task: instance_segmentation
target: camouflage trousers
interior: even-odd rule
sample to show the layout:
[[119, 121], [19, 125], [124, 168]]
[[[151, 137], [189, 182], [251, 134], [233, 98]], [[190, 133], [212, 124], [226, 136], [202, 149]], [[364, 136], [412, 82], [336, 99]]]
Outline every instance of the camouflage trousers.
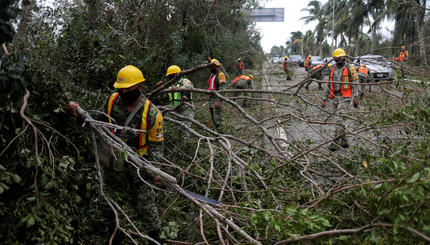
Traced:
[[223, 112], [223, 101], [220, 102], [220, 106], [217, 110], [215, 107], [215, 104], [218, 98], [211, 96], [209, 102], [209, 106], [212, 123], [214, 124], [215, 128], [218, 133], [224, 133], [223, 130], [223, 126], [224, 122], [223, 115], [222, 110]]
[[[112, 199], [119, 204], [129, 204], [136, 213], [136, 218], [132, 220], [140, 220], [148, 233], [154, 232], [158, 233], [161, 229], [161, 225], [155, 200], [155, 194], [152, 188], [139, 179], [136, 168], [129, 163], [125, 162], [121, 172], [114, 171], [112, 168], [107, 168], [103, 169], [104, 187], [105, 193]], [[115, 226], [115, 219], [113, 211], [104, 199], [100, 197], [102, 212], [110, 233], [112, 233]], [[152, 178], [150, 175], [140, 170], [141, 177], [147, 182], [151, 182]]]
[[344, 140], [346, 140], [346, 135], [344, 135], [346, 132], [345, 125], [350, 129], [352, 125], [352, 121], [347, 117], [348, 112], [352, 110], [351, 106], [351, 102], [352, 102], [351, 98], [345, 98], [339, 93], [341, 92], [335, 92], [335, 96], [334, 98], [329, 100], [331, 104], [330, 108], [332, 112], [336, 111], [335, 115], [333, 115], [334, 117], [334, 121], [340, 125], [338, 125], [334, 126], [336, 127], [333, 137], [340, 136], [338, 135], [343, 135], [343, 136], [340, 137], [339, 141]]
[[287, 76], [287, 80], [290, 80], [291, 78], [291, 73], [289, 68], [284, 68], [286, 69], [283, 69]]
[[[235, 87], [235, 89], [248, 89], [248, 87], [247, 83], [240, 83], [238, 82]], [[234, 92], [234, 97], [240, 96], [238, 95], [242, 92]], [[246, 106], [246, 100], [244, 97], [243, 102], [243, 106]], [[243, 94], [245, 97], [248, 96], [248, 92], [243, 92]]]
[[[187, 105], [184, 105], [176, 112], [181, 115], [189, 118], [194, 119], [194, 112], [193, 108]], [[188, 131], [188, 130], [181, 126], [177, 125], [177, 127], [176, 127], [180, 133], [182, 139], [188, 139], [190, 135], [190, 134]], [[178, 121], [179, 121], [185, 124], [187, 128], [191, 128], [192, 122], [187, 120], [178, 119]]]

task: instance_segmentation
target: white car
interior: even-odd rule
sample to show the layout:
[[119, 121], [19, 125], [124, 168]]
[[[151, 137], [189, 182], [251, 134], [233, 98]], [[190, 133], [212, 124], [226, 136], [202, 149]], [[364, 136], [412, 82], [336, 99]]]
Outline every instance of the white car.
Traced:
[[271, 62], [274, 64], [278, 64], [283, 62], [284, 58], [285, 57], [278, 56], [274, 56], [271, 58]]

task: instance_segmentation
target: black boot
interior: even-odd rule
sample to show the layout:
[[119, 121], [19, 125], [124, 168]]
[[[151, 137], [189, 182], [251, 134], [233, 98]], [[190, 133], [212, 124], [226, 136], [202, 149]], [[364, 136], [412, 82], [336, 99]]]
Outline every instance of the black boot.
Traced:
[[307, 90], [309, 90], [308, 85], [306, 85], [305, 88]]

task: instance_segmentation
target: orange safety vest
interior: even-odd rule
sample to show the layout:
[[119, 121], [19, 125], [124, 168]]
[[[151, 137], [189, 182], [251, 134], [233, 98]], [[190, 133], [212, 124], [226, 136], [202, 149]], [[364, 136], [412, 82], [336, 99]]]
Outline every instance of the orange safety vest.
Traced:
[[322, 67], [325, 65], [318, 65], [313, 67], [312, 66], [312, 70], [317, 70], [317, 69]]
[[408, 51], [404, 50], [406, 51], [401, 51], [400, 54], [399, 59], [400, 57], [400, 61], [405, 61], [406, 56], [406, 52]]
[[[343, 71], [342, 77], [342, 81], [340, 81], [344, 83], [344, 86], [341, 86], [341, 91], [342, 97], [351, 97], [351, 94], [352, 90], [350, 84], [348, 67], [345, 67]], [[331, 87], [329, 98], [332, 99], [334, 98], [334, 91], [335, 93], [334, 84], [332, 83], [330, 83]], [[334, 72], [335, 68], [333, 67], [331, 72], [330, 74], [329, 81], [333, 81], [334, 79]]]
[[241, 61], [238, 61], [236, 64], [236, 69], [238, 70], [242, 70], [243, 64]]
[[366, 67], [362, 65], [361, 65], [358, 70], [359, 73], [364, 73], [362, 74], [368, 75], [368, 71], [367, 67]]
[[309, 64], [308, 64], [310, 60], [309, 58], [305, 61], [305, 65], [307, 69], [309, 66]]
[[287, 60], [284, 60], [283, 63], [283, 68], [281, 69], [288, 69], [288, 64]]
[[[139, 146], [138, 153], [142, 156], [147, 155], [148, 151], [147, 135], [148, 134], [144, 132], [140, 132], [139, 135]], [[147, 133], [147, 121], [151, 104], [150, 100], [146, 100], [144, 105], [144, 109], [142, 115], [140, 130], [145, 130]], [[114, 93], [109, 97], [107, 105], [107, 112], [109, 123], [112, 123], [111, 114], [113, 106], [119, 94], [118, 93]], [[116, 134], [115, 133], [115, 131], [112, 127], [111, 129], [112, 133]]]
[[251, 78], [249, 76], [243, 75], [241, 75], [235, 78], [233, 83], [234, 83], [235, 86], [236, 84], [239, 79], [243, 79], [247, 81], [249, 81]]

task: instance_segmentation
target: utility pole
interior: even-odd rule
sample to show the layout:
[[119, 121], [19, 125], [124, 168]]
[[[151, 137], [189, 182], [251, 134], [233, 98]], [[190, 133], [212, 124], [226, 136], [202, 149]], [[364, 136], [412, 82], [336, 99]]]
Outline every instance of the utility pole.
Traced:
[[302, 35], [301, 40], [302, 44], [301, 47], [301, 54], [303, 58], [304, 56], [303, 41], [304, 36], [303, 33], [303, 18], [302, 20]]
[[333, 34], [332, 41], [332, 55], [334, 50], [334, 46], [335, 32], [334, 34], [335, 28], [335, 0], [331, 0], [333, 1], [333, 25], [332, 29], [333, 27], [332, 32], [333, 33], [332, 36]]

